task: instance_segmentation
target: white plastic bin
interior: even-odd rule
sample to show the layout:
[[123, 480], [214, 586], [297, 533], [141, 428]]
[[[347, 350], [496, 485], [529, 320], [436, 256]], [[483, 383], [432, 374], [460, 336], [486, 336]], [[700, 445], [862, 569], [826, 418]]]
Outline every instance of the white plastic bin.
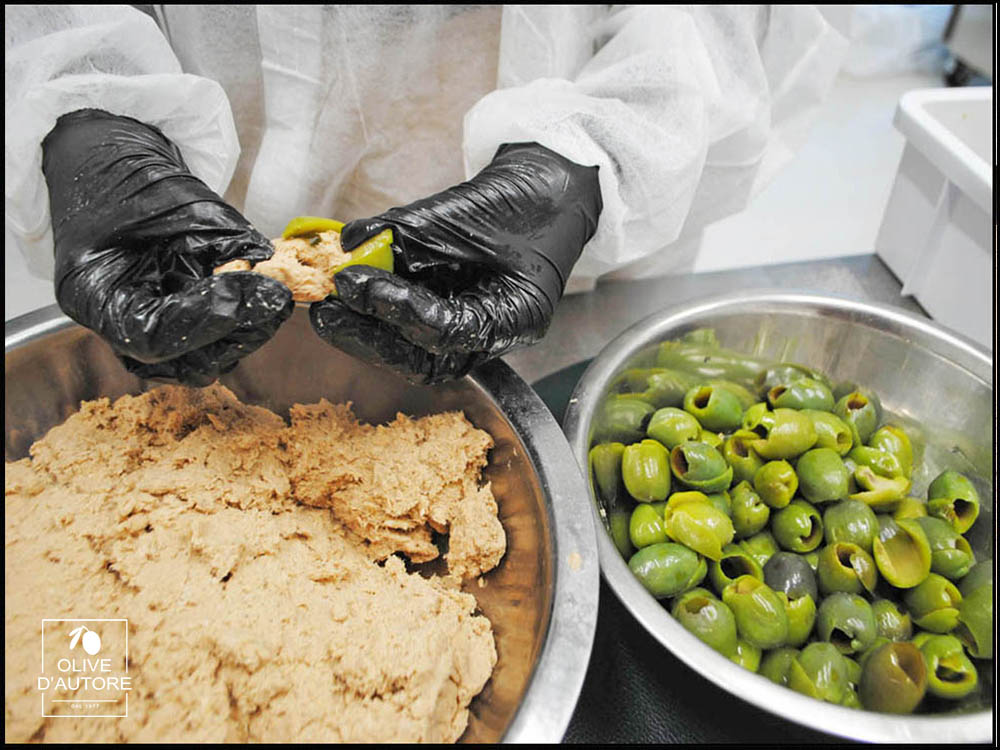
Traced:
[[992, 215], [993, 123], [993, 87], [950, 88], [909, 91], [901, 99], [893, 122], [907, 140], [876, 242], [876, 251], [902, 282], [904, 294], [913, 296], [933, 318], [993, 350], [993, 307], [995, 246]]

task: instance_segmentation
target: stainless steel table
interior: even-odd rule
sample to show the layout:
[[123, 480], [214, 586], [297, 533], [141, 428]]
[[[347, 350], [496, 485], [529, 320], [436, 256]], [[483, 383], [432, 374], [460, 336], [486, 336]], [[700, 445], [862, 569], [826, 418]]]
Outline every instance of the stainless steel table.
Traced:
[[[667, 651], [635, 621], [602, 580], [595, 644], [583, 690], [565, 738], [566, 742], [611, 743], [821, 743], [843, 741], [786, 721], [735, 698], [698, 675]], [[696, 275], [672, 276], [640, 281], [602, 283], [593, 292], [563, 298], [544, 342], [505, 358], [537, 390], [558, 419], [585, 364], [622, 330], [659, 309], [738, 289], [796, 290], [827, 294], [899, 307], [923, 315], [921, 308], [912, 299], [902, 297], [900, 283], [874, 254], [824, 261], [786, 264]]]

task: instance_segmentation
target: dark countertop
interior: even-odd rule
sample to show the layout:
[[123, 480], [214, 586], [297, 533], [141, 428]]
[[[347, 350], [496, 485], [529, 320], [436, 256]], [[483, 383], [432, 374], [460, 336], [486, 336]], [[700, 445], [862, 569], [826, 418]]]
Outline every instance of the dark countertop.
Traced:
[[[565, 742], [608, 743], [835, 743], [844, 741], [788, 721], [741, 701], [697, 674], [664, 648], [636, 622], [602, 579], [597, 630], [587, 676], [573, 717], [565, 737]], [[736, 290], [772, 290], [820, 293], [897, 307], [923, 315], [920, 305], [901, 295], [901, 283], [875, 255], [866, 255], [823, 261], [786, 264], [731, 271], [599, 284], [594, 291], [563, 298], [545, 340], [535, 347], [508, 356], [504, 359], [532, 384], [560, 422], [571, 391], [590, 359], [625, 328], [660, 309]]]

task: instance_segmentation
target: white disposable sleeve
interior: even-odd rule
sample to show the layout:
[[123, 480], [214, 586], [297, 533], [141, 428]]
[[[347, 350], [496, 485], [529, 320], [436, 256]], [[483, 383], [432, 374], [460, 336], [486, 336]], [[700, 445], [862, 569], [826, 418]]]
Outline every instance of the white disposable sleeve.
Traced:
[[221, 87], [208, 79], [183, 74], [174, 53], [150, 16], [128, 6], [10, 6], [5, 6], [5, 225], [34, 275], [52, 278], [53, 250], [47, 186], [41, 168], [41, 142], [62, 114], [85, 108], [98, 108], [155, 125], [180, 148], [190, 170], [218, 193], [226, 189], [240, 152], [229, 104]]
[[[670, 244], [712, 221], [743, 208], [762, 183], [793, 152], [808, 116], [816, 111], [837, 72], [847, 42], [813, 6], [731, 7], [636, 6], [618, 9], [584, 29], [567, 19], [565, 6], [514, 6], [505, 8], [501, 38], [500, 87], [469, 109], [464, 121], [464, 158], [469, 177], [488, 163], [502, 142], [536, 141], [583, 165], [598, 165], [604, 207], [597, 231], [572, 273], [577, 285], [661, 252], [670, 253]], [[577, 65], [582, 44], [596, 50], [582, 66]]]

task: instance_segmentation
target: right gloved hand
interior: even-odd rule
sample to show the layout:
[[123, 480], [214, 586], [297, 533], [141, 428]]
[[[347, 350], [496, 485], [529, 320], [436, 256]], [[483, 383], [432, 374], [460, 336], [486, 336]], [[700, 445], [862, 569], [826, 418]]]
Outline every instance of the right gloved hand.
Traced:
[[83, 109], [60, 117], [43, 142], [43, 172], [48, 183], [55, 251], [55, 289], [57, 302], [69, 317], [105, 337], [128, 370], [141, 378], [176, 380], [189, 385], [207, 385], [265, 343], [291, 314], [294, 305], [289, 288], [263, 275], [243, 271], [212, 276], [213, 268], [234, 259], [265, 260], [274, 253], [270, 242], [253, 228], [245, 218], [188, 171], [178, 148], [155, 127], [101, 110]]

